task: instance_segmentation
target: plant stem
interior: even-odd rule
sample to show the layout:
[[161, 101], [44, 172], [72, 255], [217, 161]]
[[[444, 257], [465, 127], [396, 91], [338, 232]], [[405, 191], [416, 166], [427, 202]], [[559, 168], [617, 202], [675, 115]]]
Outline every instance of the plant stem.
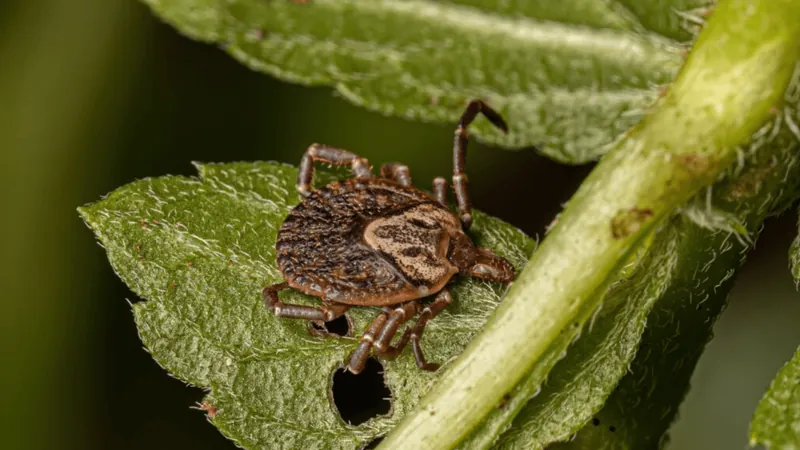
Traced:
[[442, 376], [416, 409], [406, 416], [378, 448], [383, 449], [451, 449], [467, 436], [538, 361], [565, 328], [576, 322], [578, 311], [597, 307], [607, 286], [636, 245], [655, 226], [700, 189], [709, 184], [735, 159], [737, 146], [743, 144], [766, 121], [782, 97], [800, 54], [800, 3], [789, 0], [732, 0], [720, 1], [674, 84], [653, 110], [600, 163], [573, 197], [553, 231], [549, 234], [482, 331]]

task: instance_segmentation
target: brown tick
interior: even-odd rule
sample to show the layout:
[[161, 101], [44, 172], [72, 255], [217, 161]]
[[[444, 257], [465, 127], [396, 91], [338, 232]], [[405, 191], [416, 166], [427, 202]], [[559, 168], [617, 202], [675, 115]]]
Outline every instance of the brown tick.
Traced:
[[[467, 127], [480, 112], [497, 127], [507, 133], [507, 126], [499, 114], [477, 99], [468, 104], [455, 132], [453, 184], [458, 210], [458, 217], [447, 206], [447, 182], [442, 176], [433, 180], [433, 196], [413, 187], [408, 167], [398, 163], [388, 163], [380, 168], [381, 177], [374, 177], [368, 160], [345, 150], [313, 143], [305, 153], [300, 163], [297, 188], [305, 199], [291, 211], [279, 230], [276, 245], [276, 260], [285, 281], [262, 289], [264, 302], [276, 316], [321, 322], [335, 319], [354, 306], [379, 306], [384, 308], [361, 336], [359, 346], [349, 357], [347, 369], [356, 374], [362, 371], [373, 349], [377, 357], [388, 360], [396, 358], [410, 340], [417, 365], [423, 370], [436, 370], [440, 365], [426, 362], [419, 344], [426, 324], [452, 302], [451, 294], [446, 286], [455, 273], [507, 284], [514, 279], [514, 269], [505, 259], [484, 248], [476, 248], [465, 232], [470, 227], [472, 220], [465, 170], [466, 149], [468, 141]], [[331, 183], [321, 189], [312, 190], [314, 162], [351, 167], [354, 178]], [[323, 304], [319, 307], [284, 304], [278, 298], [278, 292], [289, 287], [320, 298]], [[399, 327], [419, 313], [419, 318], [413, 327], [409, 326], [395, 345], [390, 344]], [[435, 294], [435, 300], [423, 306], [420, 300]]]

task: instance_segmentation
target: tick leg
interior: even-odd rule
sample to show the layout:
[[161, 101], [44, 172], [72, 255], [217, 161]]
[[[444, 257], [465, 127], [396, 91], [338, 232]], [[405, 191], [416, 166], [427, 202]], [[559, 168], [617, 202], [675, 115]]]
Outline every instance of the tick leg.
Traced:
[[512, 282], [515, 276], [515, 271], [513, 266], [505, 259], [495, 254], [491, 250], [484, 248], [477, 248], [475, 264], [469, 268], [469, 272], [470, 276], [486, 280], [492, 282], [497, 282], [506, 284]]
[[316, 307], [301, 305], [286, 304], [279, 301], [278, 296], [278, 292], [288, 288], [288, 283], [284, 282], [266, 287], [262, 290], [262, 295], [265, 305], [278, 317], [303, 319], [324, 322], [330, 321], [341, 316], [349, 309], [349, 305], [335, 304], [328, 304], [321, 307]]
[[439, 364], [431, 363], [426, 362], [420, 343], [423, 334], [428, 321], [434, 318], [441, 311], [451, 304], [452, 297], [448, 289], [444, 288], [439, 293], [433, 302], [428, 305], [423, 309], [415, 326], [410, 334], [410, 339], [412, 344], [412, 348], [415, 358], [417, 364], [420, 369], [431, 371], [435, 371], [440, 367]]
[[414, 327], [407, 327], [401, 337], [398, 341], [396, 345], [392, 346], [387, 346], [385, 350], [379, 352], [378, 356], [382, 359], [389, 361], [396, 359], [402, 352], [407, 345], [410, 340], [410, 337]]
[[358, 374], [363, 370], [370, 355], [374, 342], [383, 329], [387, 321], [387, 315], [385, 311], [379, 314], [372, 322], [366, 331], [362, 334], [358, 347], [350, 354], [348, 363], [346, 368], [353, 374]]
[[369, 178], [373, 176], [368, 160], [349, 151], [337, 148], [319, 144], [312, 144], [306, 151], [301, 160], [298, 176], [297, 188], [301, 195], [305, 196], [309, 195], [313, 187], [314, 162], [322, 162], [334, 165], [343, 166], [351, 166], [353, 174], [356, 178]]
[[442, 177], [438, 177], [433, 180], [433, 189], [434, 195], [438, 202], [443, 206], [447, 207], [447, 181]]
[[453, 187], [460, 217], [464, 229], [468, 229], [472, 224], [471, 207], [468, 190], [468, 185], [465, 170], [468, 135], [467, 128], [476, 117], [478, 113], [482, 113], [492, 124], [507, 133], [508, 129], [506, 123], [500, 115], [480, 100], [471, 100], [462, 116], [455, 132], [453, 174]]
[[409, 169], [406, 165], [398, 163], [387, 163], [380, 168], [381, 177], [393, 180], [404, 186], [412, 186], [412, 183]]
[[391, 346], [391, 342], [397, 332], [400, 325], [413, 318], [419, 311], [421, 307], [419, 299], [404, 304], [394, 309], [389, 312], [388, 319], [383, 329], [375, 342], [375, 347], [377, 356], [385, 360], [393, 360], [400, 354], [410, 338], [410, 328], [407, 329], [396, 346]]

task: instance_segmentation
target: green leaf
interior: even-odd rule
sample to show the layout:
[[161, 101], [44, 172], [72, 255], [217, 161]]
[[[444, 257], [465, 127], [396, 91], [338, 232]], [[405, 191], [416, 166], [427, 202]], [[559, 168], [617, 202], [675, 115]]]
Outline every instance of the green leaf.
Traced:
[[[211, 389], [205, 401], [217, 411], [210, 420], [226, 435], [245, 448], [276, 448], [355, 449], [386, 431], [417, 402], [436, 375], [418, 370], [409, 352], [384, 365], [386, 382], [392, 393], [392, 412], [357, 426], [345, 425], [331, 401], [330, 390], [332, 375], [358, 343], [355, 338], [326, 338], [311, 336], [304, 321], [275, 318], [261, 302], [260, 288], [282, 280], [275, 264], [274, 248], [277, 231], [284, 217], [299, 200], [294, 187], [297, 171], [294, 167], [272, 163], [198, 164], [201, 179], [172, 176], [141, 180], [119, 188], [103, 200], [80, 209], [80, 213], [101, 241], [116, 272], [137, 295], [148, 300], [133, 305], [140, 336], [153, 357], [173, 375], [196, 386]], [[470, 279], [455, 282], [453, 292], [455, 304], [431, 322], [423, 343], [430, 360], [444, 362], [460, 352], [499, 301], [504, 288]], [[491, 247], [519, 269], [531, 254], [536, 243], [502, 221], [477, 213], [471, 233], [478, 245]], [[357, 336], [378, 311], [374, 308], [353, 308], [349, 314]], [[282, 299], [291, 303], [316, 304], [316, 300], [292, 291]]]
[[[771, 450], [800, 450], [800, 347], [792, 359], [780, 370], [760, 402], [755, 412], [750, 428], [750, 446], [760, 444]], [[792, 273], [795, 279], [796, 283], [800, 282], [800, 235], [794, 241], [789, 253]], [[800, 98], [800, 86], [797, 93]], [[800, 139], [800, 130], [798, 130], [798, 139]]]
[[[785, 97], [794, 95], [790, 83], [800, 52], [796, 2], [777, 0], [756, 4], [741, 0], [721, 1], [697, 41], [680, 75], [656, 108], [605, 157], [584, 182], [507, 295], [481, 331], [411, 414], [406, 415], [378, 448], [451, 448], [479, 434], [481, 449], [503, 430], [504, 420], [494, 421], [497, 415], [513, 416], [530, 396], [536, 393], [556, 360], [567, 352], [573, 327], [589, 320], [615, 282], [646, 239], [698, 193], [726, 192], [724, 187], [706, 188], [733, 167], [731, 198], [738, 196], [741, 202], [767, 184], [765, 178], [778, 184], [749, 206], [760, 214], [773, 209], [771, 203], [782, 199], [781, 192], [797, 181], [790, 171], [798, 164], [793, 158], [780, 165], [777, 153], [788, 149], [777, 147], [759, 154], [761, 172], [746, 173], [749, 183], [735, 184], [751, 154], [743, 150], [752, 139], [752, 152], [782, 129], [775, 122], [791, 116], [785, 128], [796, 131], [795, 112], [787, 114], [783, 108]], [[674, 315], [690, 302], [680, 295], [681, 301], [647, 329], [671, 332], [665, 341], [643, 343], [655, 345], [639, 354], [651, 363], [635, 370], [635, 381], [656, 374], [660, 382], [634, 383], [633, 390], [656, 387], [675, 378], [678, 388], [692, 360], [692, 348], [682, 348], [672, 353], [679, 332], [693, 348], [697, 346], [692, 334], [707, 325], [708, 317], [687, 322], [674, 322]], [[627, 431], [650, 439], [649, 434], [672, 420], [672, 405], [678, 403], [683, 391], [661, 403], [654, 401], [665, 389], [644, 391], [621, 413], [635, 423]], [[724, 197], [716, 205], [710, 196], [705, 213], [685, 216], [706, 228], [720, 226], [728, 241], [739, 241], [729, 232], [750, 225], [732, 220], [740, 204]], [[725, 241], [710, 258], [722, 257], [731, 244]], [[693, 277], [704, 277], [706, 265], [692, 267]], [[657, 442], [634, 446], [630, 448], [653, 448]], [[712, 292], [725, 285], [703, 286]], [[663, 365], [661, 356], [673, 358]], [[579, 448], [600, 448], [590, 444]]]
[[580, 163], [595, 159], [607, 151], [618, 137], [638, 121], [659, 93], [659, 86], [670, 83], [682, 62], [681, 47], [702, 20], [703, 7], [709, 0], [578, 0], [515, 2], [496, 0], [462, 0], [446, 2], [435, 0], [380, 1], [372, 0], [311, 0], [305, 3], [279, 0], [144, 0], [158, 15], [192, 38], [217, 44], [249, 67], [295, 83], [333, 86], [339, 94], [354, 103], [379, 112], [412, 119], [453, 124], [469, 99], [478, 97], [488, 101], [508, 119], [511, 132], [505, 136], [484, 123], [476, 123], [474, 133], [487, 142], [513, 148], [535, 146], [548, 156], [567, 163]]
[[[629, 278], [612, 287], [599, 310], [589, 312], [590, 318], [583, 318], [563, 331], [556, 348], [562, 349], [571, 342], [576, 341], [565, 353], [548, 352], [546, 364], [540, 363], [508, 397], [508, 404], [492, 413], [487, 420], [460, 448], [465, 449], [482, 449], [494, 444], [492, 448], [505, 449], [524, 448], [528, 449], [541, 448], [550, 443], [566, 439], [585, 423], [600, 406], [624, 373], [636, 350], [647, 313], [656, 299], [663, 295], [681, 262], [678, 258], [681, 240], [673, 227], [667, 227], [659, 236], [642, 259], [631, 264], [635, 269]], [[551, 366], [547, 384], [541, 387], [536, 384]], [[514, 425], [495, 443], [496, 436], [509, 426], [512, 419]], [[583, 331], [579, 326], [589, 319], [589, 323]], [[516, 404], [528, 401], [523, 407]], [[516, 418], [515, 411], [521, 408]]]
[[[605, 297], [590, 326], [549, 374], [547, 382], [538, 393], [536, 387], [521, 386], [508, 400], [505, 408], [498, 409], [462, 448], [485, 448], [491, 425], [501, 429], [512, 415], [507, 407], [536, 393], [514, 420], [512, 428], [496, 443], [495, 448], [543, 448], [552, 443], [567, 440], [592, 418], [589, 428], [599, 427], [597, 441], [580, 444], [600, 448], [612, 425], [617, 433], [629, 433], [632, 428], [640, 445], [658, 440], [671, 422], [703, 345], [710, 337], [709, 327], [724, 305], [735, 274], [765, 218], [781, 212], [797, 198], [800, 181], [797, 152], [800, 143], [792, 128], [798, 119], [795, 107], [788, 107], [755, 135], [752, 143], [743, 153], [742, 165], [729, 172], [728, 176], [684, 207], [681, 212], [653, 236], [644, 256], [636, 259], [629, 276], [616, 283]], [[643, 421], [638, 414], [627, 414], [632, 425], [623, 430], [617, 417], [605, 413], [595, 416], [626, 373], [638, 367], [648, 378], [636, 381], [643, 386], [660, 386], [650, 363], [666, 367], [687, 367], [672, 374], [673, 382], [658, 403], [648, 406], [669, 413]], [[673, 352], [653, 351], [639, 367], [631, 366], [648, 320], [651, 324], [648, 337], [655, 340], [656, 324], [665, 324], [664, 340], [644, 345], [656, 348], [676, 348]], [[676, 322], [697, 332], [676, 330]], [[655, 304], [658, 311], [650, 313]], [[574, 334], [567, 329], [570, 340]]]
[[760, 444], [771, 450], [795, 450], [800, 449], [800, 348], [794, 356], [779, 372], [757, 407], [750, 429], [750, 445]]
[[[572, 403], [556, 404], [549, 402], [537, 407], [535, 402], [530, 403], [516, 420], [512, 431], [503, 436], [503, 442], [526, 442], [530, 448], [541, 448], [542, 444], [569, 439], [577, 430], [574, 419], [558, 424], [554, 419], [563, 416], [565, 408], [573, 406], [585, 425], [571, 442], [551, 447], [555, 449], [624, 449], [657, 448], [667, 440], [665, 436], [688, 389], [693, 370], [706, 344], [712, 338], [712, 324], [724, 308], [737, 271], [758, 234], [764, 220], [787, 209], [800, 195], [800, 135], [795, 124], [800, 122], [797, 93], [800, 88], [800, 65], [786, 96], [787, 103], [772, 120], [756, 133], [748, 147], [742, 150], [742, 163], [727, 172], [727, 177], [693, 200], [655, 239], [675, 239], [676, 264], [668, 269], [673, 273], [647, 316], [645, 330], [629, 328], [626, 337], [616, 336], [621, 342], [614, 345], [614, 353], [621, 354], [640, 344], [634, 360], [620, 358], [610, 367], [603, 364], [605, 357], [601, 354], [591, 363], [583, 362], [584, 371], [576, 371], [569, 362], [572, 352], [552, 372], [544, 393], [559, 392], [559, 386], [589, 386], [593, 388], [592, 396], [574, 397]], [[539, 425], [550, 433], [535, 430], [532, 419], [549, 414], [554, 417]], [[620, 322], [613, 327], [620, 328], [635, 320], [618, 316], [609, 319]], [[588, 341], [579, 341], [575, 347], [590, 346], [593, 333], [589, 333]], [[603, 327], [601, 315], [594, 328]], [[576, 408], [578, 400], [589, 407]], [[604, 406], [597, 401], [608, 397]]]
[[794, 239], [791, 248], [789, 252], [789, 256], [791, 271], [797, 287], [800, 288], [800, 234]]

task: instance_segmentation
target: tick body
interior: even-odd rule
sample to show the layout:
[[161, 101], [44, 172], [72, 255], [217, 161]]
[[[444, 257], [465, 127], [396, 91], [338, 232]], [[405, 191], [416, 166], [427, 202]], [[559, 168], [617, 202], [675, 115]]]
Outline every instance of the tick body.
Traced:
[[[465, 169], [467, 127], [479, 112], [504, 131], [507, 126], [500, 116], [481, 101], [470, 102], [460, 121], [455, 134], [453, 187], [458, 209], [458, 216], [447, 207], [447, 181], [440, 177], [433, 181], [433, 195], [414, 188], [408, 168], [398, 162], [382, 166], [379, 178], [374, 175], [367, 160], [346, 150], [315, 144], [305, 152], [300, 165], [297, 187], [305, 199], [291, 211], [279, 230], [276, 245], [276, 260], [285, 281], [263, 289], [264, 302], [277, 317], [297, 318], [320, 322], [332, 320], [342, 315], [352, 306], [377, 306], [383, 309], [361, 336], [359, 346], [348, 358], [347, 367], [354, 374], [362, 371], [371, 353], [387, 361], [396, 358], [410, 341], [418, 367], [435, 371], [439, 366], [425, 360], [420, 343], [426, 324], [453, 301], [447, 285], [454, 275], [459, 274], [501, 283], [510, 283], [514, 277], [514, 269], [506, 260], [487, 249], [475, 247], [466, 232], [472, 221]], [[312, 185], [315, 161], [350, 167], [354, 178], [331, 183], [315, 191]], [[318, 307], [284, 304], [278, 299], [278, 291], [292, 288], [321, 299], [322, 305]], [[401, 326], [417, 317], [416, 324], [407, 327], [395, 345], [391, 342]], [[433, 301], [423, 304], [422, 299], [433, 296]]]

